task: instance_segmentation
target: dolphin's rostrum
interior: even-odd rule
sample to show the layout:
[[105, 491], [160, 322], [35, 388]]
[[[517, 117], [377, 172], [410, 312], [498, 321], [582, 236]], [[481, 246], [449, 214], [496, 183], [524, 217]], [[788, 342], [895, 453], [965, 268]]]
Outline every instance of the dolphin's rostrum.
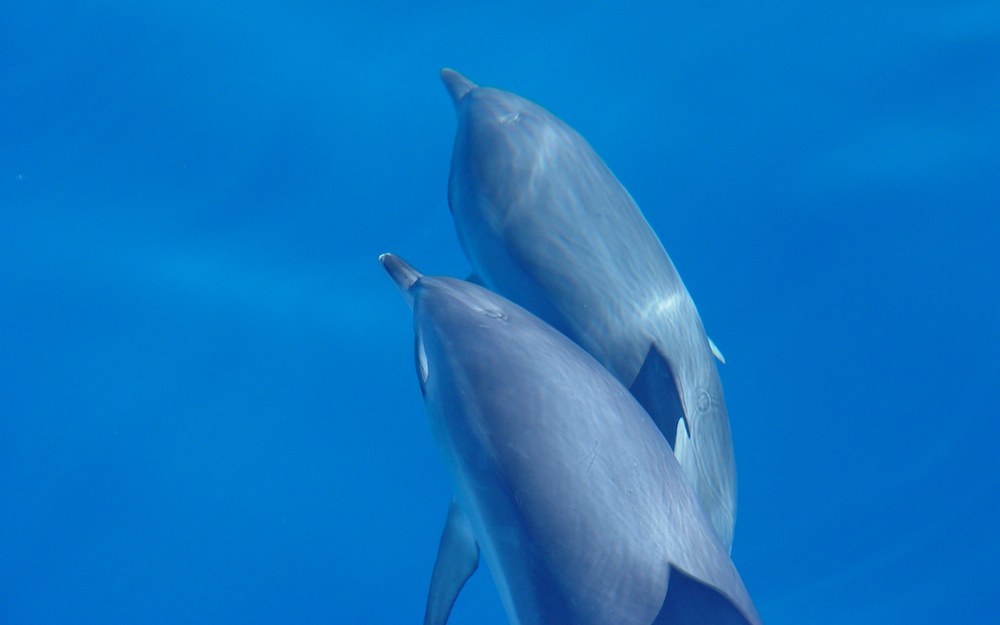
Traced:
[[582, 136], [540, 106], [511, 93], [478, 86], [451, 69], [440, 74], [456, 108], [458, 120], [448, 191], [449, 200], [459, 240], [475, 272], [469, 278], [525, 307], [581, 345], [628, 388], [650, 414], [670, 444], [727, 549], [731, 546], [735, 521], [737, 485], [730, 429], [723, 392], [713, 354], [722, 357], [708, 338], [694, 304], [665, 250], [626, 191]]
[[454, 493], [432, 578], [425, 625], [443, 625], [463, 584], [476, 569], [481, 551], [486, 559], [511, 623], [522, 625], [665, 625], [669, 623], [759, 623], [759, 617], [733, 564], [665, 440], [641, 406], [605, 368], [573, 342], [521, 307], [477, 285], [451, 278], [425, 277], [396, 256], [385, 254], [379, 259], [413, 309], [417, 373], [435, 441], [451, 476]]

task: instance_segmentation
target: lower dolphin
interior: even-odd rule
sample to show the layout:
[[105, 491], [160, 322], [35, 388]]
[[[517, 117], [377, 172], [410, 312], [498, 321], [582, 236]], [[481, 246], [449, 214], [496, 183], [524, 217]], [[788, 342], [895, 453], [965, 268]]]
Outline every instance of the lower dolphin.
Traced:
[[388, 254], [379, 259], [413, 310], [416, 370], [435, 441], [451, 476], [454, 493], [432, 577], [424, 625], [443, 625], [461, 588], [477, 567], [480, 554], [486, 559], [510, 621], [517, 625], [575, 625], [760, 624], [759, 616], [729, 556], [667, 444], [643, 408], [603, 366], [566, 337], [521, 307], [477, 285], [450, 278], [423, 276], [399, 258]]
[[459, 239], [479, 282], [533, 312], [577, 342], [627, 386], [662, 430], [727, 548], [731, 547], [736, 513], [737, 483], [729, 421], [723, 391], [713, 354], [722, 358], [707, 336], [695, 306], [671, 260], [630, 196], [586, 141], [570, 127], [538, 105], [507, 91], [479, 87], [452, 70], [443, 70], [441, 76], [455, 105], [458, 121], [448, 191], [449, 202]]

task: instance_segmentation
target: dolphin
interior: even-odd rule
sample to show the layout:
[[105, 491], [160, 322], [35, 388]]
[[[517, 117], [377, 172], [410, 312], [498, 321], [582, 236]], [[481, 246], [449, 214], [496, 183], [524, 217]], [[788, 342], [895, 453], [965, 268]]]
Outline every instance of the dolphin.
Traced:
[[424, 625], [443, 625], [464, 583], [477, 569], [481, 552], [490, 569], [510, 622], [517, 625], [573, 625], [760, 624], [759, 616], [738, 573], [668, 445], [642, 407], [605, 368], [573, 342], [525, 309], [480, 286], [452, 278], [424, 276], [398, 257], [385, 253], [379, 260], [413, 310], [416, 372], [435, 441], [450, 474], [454, 491], [431, 580]]
[[645, 408], [668, 441], [727, 549], [731, 549], [736, 512], [737, 482], [730, 427], [721, 381], [713, 357], [723, 358], [707, 336], [694, 303], [660, 241], [622, 185], [586, 141], [577, 132], [543, 108], [515, 94], [491, 88], [481, 88], [453, 70], [444, 69], [440, 74], [455, 106], [458, 121], [447, 194], [460, 244], [474, 269], [471, 279], [527, 308], [584, 348], [625, 385]]

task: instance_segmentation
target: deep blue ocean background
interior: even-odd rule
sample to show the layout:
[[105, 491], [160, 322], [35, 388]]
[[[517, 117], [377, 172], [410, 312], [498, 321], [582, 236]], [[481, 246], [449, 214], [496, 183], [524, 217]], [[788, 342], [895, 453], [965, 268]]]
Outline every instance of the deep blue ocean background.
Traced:
[[[467, 275], [445, 200], [455, 113], [436, 72], [451, 66], [478, 83], [514, 91], [546, 107], [584, 135], [634, 196], [671, 255], [728, 362], [722, 369], [737, 453], [741, 497], [733, 557], [767, 625], [995, 622], [1000, 604], [1000, 424], [1000, 6], [995, 2], [507, 2], [15, 1], [3, 4], [0, 39], [0, 623], [418, 623], [451, 490], [426, 423], [413, 365], [411, 314], [376, 260], [380, 252], [398, 253], [427, 274]], [[451, 625], [507, 623], [485, 566], [461, 593]]]

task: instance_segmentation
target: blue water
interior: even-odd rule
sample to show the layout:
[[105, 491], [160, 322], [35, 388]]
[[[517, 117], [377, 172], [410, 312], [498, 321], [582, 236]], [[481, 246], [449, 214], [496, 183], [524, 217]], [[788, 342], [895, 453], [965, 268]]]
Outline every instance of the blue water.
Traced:
[[[740, 475], [740, 503], [733, 556], [766, 624], [993, 622], [999, 607], [1000, 454], [1000, 10], [995, 2], [448, 3], [322, 2], [6, 2], [0, 37], [0, 623], [419, 623], [450, 490], [428, 430], [413, 368], [410, 312], [375, 260], [381, 251], [398, 253], [426, 273], [466, 275], [444, 196], [455, 120], [437, 71], [444, 66], [539, 102], [582, 132], [629, 189], [673, 258], [728, 364], [722, 367]], [[464, 589], [452, 625], [507, 623], [485, 566]]]

